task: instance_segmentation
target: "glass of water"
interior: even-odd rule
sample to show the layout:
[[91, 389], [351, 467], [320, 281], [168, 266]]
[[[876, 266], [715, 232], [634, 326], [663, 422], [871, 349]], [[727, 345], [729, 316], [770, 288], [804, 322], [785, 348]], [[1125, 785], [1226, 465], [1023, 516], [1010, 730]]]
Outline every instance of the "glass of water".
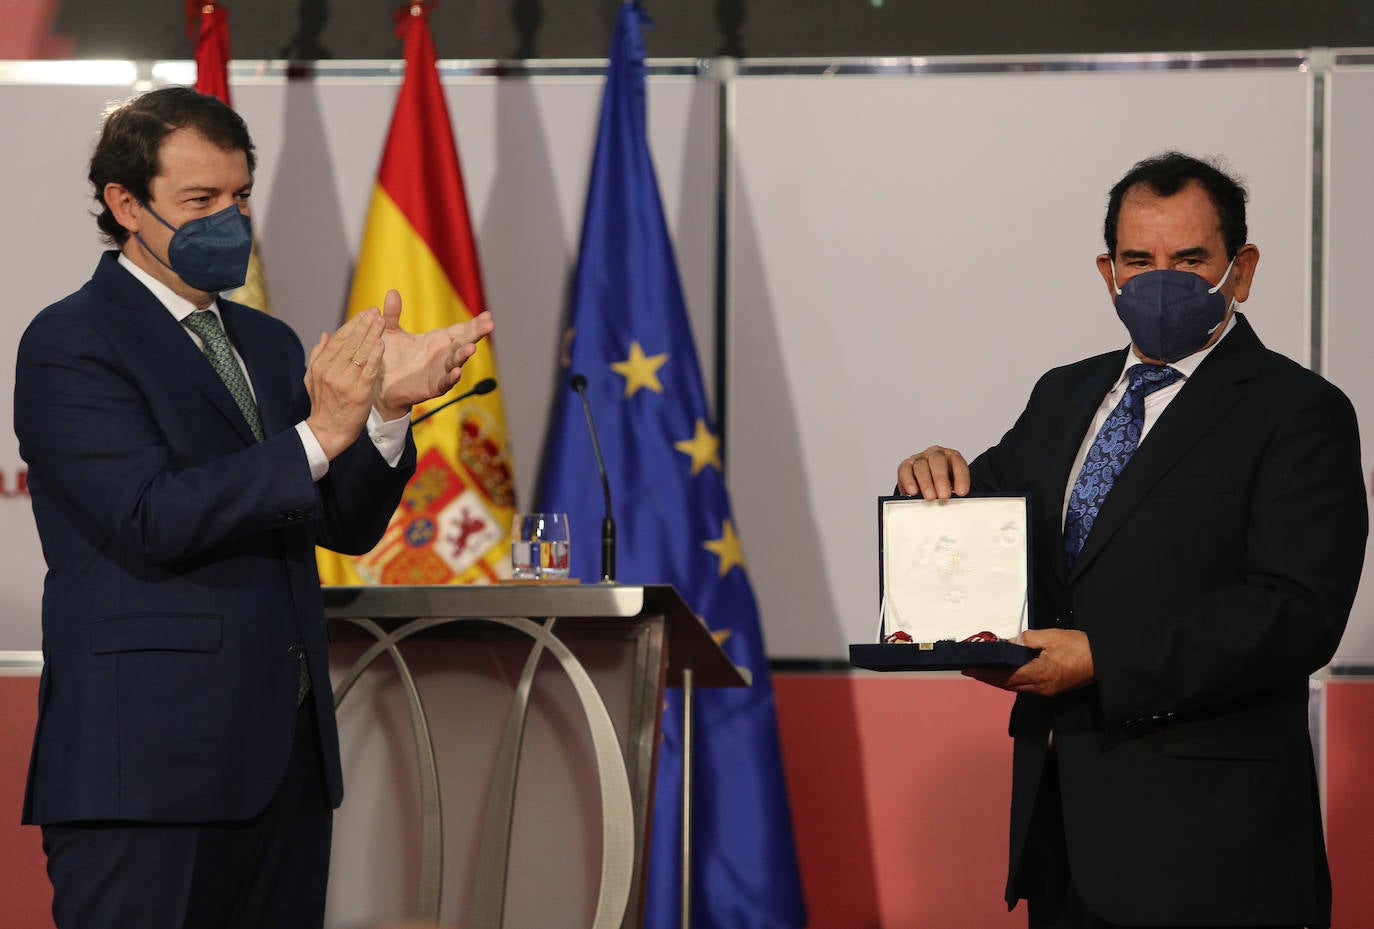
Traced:
[[518, 513], [514, 516], [511, 533], [511, 552], [512, 576], [516, 579], [560, 579], [569, 577], [570, 540], [567, 513]]

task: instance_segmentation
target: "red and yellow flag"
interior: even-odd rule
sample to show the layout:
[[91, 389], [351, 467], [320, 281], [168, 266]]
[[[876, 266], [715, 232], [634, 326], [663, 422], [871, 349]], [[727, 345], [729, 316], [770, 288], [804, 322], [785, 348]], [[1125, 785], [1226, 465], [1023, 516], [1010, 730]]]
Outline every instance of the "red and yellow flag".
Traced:
[[[427, 17], [431, 2], [410, 2], [397, 15], [397, 35], [404, 41], [405, 71], [369, 209], [349, 299], [348, 316], [382, 304], [387, 289], [397, 288], [403, 299], [402, 323], [409, 331], [424, 331], [471, 319], [486, 308], [459, 161]], [[514, 509], [514, 477], [503, 405], [498, 392], [469, 398], [414, 426], [419, 459], [417, 469], [381, 543], [371, 552], [355, 559], [320, 549], [318, 561], [324, 584], [425, 584], [489, 582], [509, 574], [508, 532]], [[465, 365], [459, 391], [497, 373], [490, 336]], [[416, 416], [442, 402], [441, 398], [416, 408]]]
[[[194, 43], [194, 55], [197, 67], [196, 91], [202, 94], [215, 96], [231, 107], [228, 74], [228, 64], [231, 59], [227, 8], [213, 0], [186, 0], [185, 11], [189, 36]], [[270, 313], [270, 300], [258, 244], [255, 235], [247, 276], [243, 286], [224, 295], [227, 299]]]

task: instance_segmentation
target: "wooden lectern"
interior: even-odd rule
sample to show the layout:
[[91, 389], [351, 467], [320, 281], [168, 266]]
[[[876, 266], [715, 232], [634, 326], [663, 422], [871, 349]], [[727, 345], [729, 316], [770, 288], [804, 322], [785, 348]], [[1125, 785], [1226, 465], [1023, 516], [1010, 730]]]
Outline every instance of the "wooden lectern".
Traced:
[[[636, 929], [640, 926], [656, 754], [665, 686], [684, 687], [684, 762], [689, 764], [691, 695], [694, 686], [748, 686], [748, 671], [732, 664], [704, 625], [671, 586], [510, 584], [493, 586], [324, 587], [348, 794], [336, 822], [329, 925], [355, 926], [360, 918], [420, 917], [480, 929], [542, 929], [549, 926]], [[418, 882], [412, 904], [396, 900], [399, 880]], [[690, 777], [684, 772], [684, 810], [690, 811]]]

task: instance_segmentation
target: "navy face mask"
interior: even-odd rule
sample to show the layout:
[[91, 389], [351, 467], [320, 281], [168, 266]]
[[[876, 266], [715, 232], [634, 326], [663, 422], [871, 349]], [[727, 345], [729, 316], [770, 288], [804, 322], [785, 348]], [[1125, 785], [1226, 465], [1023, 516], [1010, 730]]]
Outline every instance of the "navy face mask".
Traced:
[[1135, 345], [1145, 357], [1164, 362], [1176, 361], [1200, 349], [1225, 317], [1230, 305], [1220, 291], [1234, 263], [1234, 257], [1220, 282], [1213, 287], [1198, 274], [1172, 269], [1159, 269], [1138, 274], [1121, 286], [1116, 286], [1113, 267], [1113, 284], [1117, 314], [1127, 328]]
[[186, 222], [179, 228], [172, 226], [145, 203], [144, 207], [164, 225], [173, 230], [166, 261], [156, 254], [139, 235], [139, 240], [155, 258], [179, 276], [185, 283], [198, 290], [215, 293], [240, 287], [245, 283], [252, 247], [252, 222], [233, 204], [218, 212]]

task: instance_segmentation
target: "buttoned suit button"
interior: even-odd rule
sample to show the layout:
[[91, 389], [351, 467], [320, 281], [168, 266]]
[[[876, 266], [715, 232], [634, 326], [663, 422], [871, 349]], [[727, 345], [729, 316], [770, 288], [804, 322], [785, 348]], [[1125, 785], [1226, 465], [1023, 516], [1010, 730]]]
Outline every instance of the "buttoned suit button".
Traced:
[[299, 660], [304, 652], [303, 647], [297, 644], [293, 644], [287, 649], [288, 656], [293, 660]]

